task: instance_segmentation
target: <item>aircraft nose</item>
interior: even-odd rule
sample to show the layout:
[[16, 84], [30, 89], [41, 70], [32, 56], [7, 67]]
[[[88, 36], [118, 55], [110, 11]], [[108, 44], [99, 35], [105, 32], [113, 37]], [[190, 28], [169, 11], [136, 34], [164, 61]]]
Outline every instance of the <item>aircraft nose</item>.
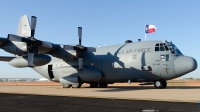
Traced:
[[197, 62], [194, 58], [186, 56], [179, 56], [175, 61], [174, 63], [176, 72], [177, 75], [180, 76], [195, 70], [197, 67]]

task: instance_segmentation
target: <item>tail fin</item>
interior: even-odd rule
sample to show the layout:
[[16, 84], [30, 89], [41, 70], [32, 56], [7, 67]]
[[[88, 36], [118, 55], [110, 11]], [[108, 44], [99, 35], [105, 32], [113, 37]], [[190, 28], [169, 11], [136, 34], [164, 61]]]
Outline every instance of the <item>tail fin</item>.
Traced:
[[18, 26], [17, 36], [18, 35], [19, 36], [26, 37], [30, 37], [31, 35], [31, 31], [29, 21], [27, 15], [23, 15], [20, 19]]

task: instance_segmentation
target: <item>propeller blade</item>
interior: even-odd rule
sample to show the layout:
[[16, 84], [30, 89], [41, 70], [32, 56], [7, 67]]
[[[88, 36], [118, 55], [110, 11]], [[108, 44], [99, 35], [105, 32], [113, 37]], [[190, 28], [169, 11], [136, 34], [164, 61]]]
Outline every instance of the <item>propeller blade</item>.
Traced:
[[79, 70], [82, 71], [83, 67], [83, 58], [79, 58]]
[[37, 17], [33, 16], [31, 18], [31, 37], [34, 37], [36, 25]]
[[28, 53], [28, 67], [32, 67], [33, 65], [34, 53]]
[[53, 48], [53, 46], [51, 42], [43, 41], [42, 42], [42, 46], [45, 47], [49, 48]]
[[82, 27], [78, 27], [78, 31], [79, 41], [79, 45], [81, 45], [82, 37]]
[[16, 35], [10, 34], [9, 33], [7, 38], [9, 38], [7, 39], [13, 41], [22, 42], [22, 37]]
[[64, 47], [64, 50], [74, 50], [74, 46], [68, 45], [64, 45], [63, 49]]
[[87, 47], [87, 52], [96, 52], [96, 49], [93, 47]]

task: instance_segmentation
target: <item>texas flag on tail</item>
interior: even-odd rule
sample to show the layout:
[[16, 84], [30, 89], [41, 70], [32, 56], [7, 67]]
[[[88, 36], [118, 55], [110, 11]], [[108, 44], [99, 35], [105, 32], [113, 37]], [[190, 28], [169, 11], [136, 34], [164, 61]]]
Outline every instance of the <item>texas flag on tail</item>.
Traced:
[[155, 25], [146, 25], [145, 29], [145, 33], [151, 33], [155, 32], [156, 29]]

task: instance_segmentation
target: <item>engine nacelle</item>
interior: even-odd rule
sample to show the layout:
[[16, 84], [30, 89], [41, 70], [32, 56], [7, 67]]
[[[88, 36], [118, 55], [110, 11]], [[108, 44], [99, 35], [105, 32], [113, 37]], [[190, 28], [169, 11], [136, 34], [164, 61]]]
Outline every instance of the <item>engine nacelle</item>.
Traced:
[[98, 81], [102, 79], [102, 75], [101, 71], [94, 67], [85, 65], [83, 67], [83, 71], [80, 73], [78, 73], [78, 66], [75, 67], [69, 66], [62, 67], [56, 68], [53, 69], [53, 74], [58, 77], [64, 77], [68, 76], [75, 75], [79, 76], [79, 79], [84, 82], [94, 82]]
[[8, 43], [4, 45], [3, 45], [2, 49], [6, 51], [7, 52], [18, 55], [24, 55], [24, 52], [27, 52], [27, 47], [26, 43], [22, 42], [10, 42]]
[[[37, 54], [33, 56], [35, 57], [34, 58], [33, 65], [36, 66], [41, 66], [46, 64], [50, 62], [51, 61], [51, 57], [47, 55], [43, 54]], [[28, 56], [23, 56], [21, 57], [17, 57], [11, 60], [9, 63], [11, 65], [18, 68], [27, 67], [28, 67]]]

